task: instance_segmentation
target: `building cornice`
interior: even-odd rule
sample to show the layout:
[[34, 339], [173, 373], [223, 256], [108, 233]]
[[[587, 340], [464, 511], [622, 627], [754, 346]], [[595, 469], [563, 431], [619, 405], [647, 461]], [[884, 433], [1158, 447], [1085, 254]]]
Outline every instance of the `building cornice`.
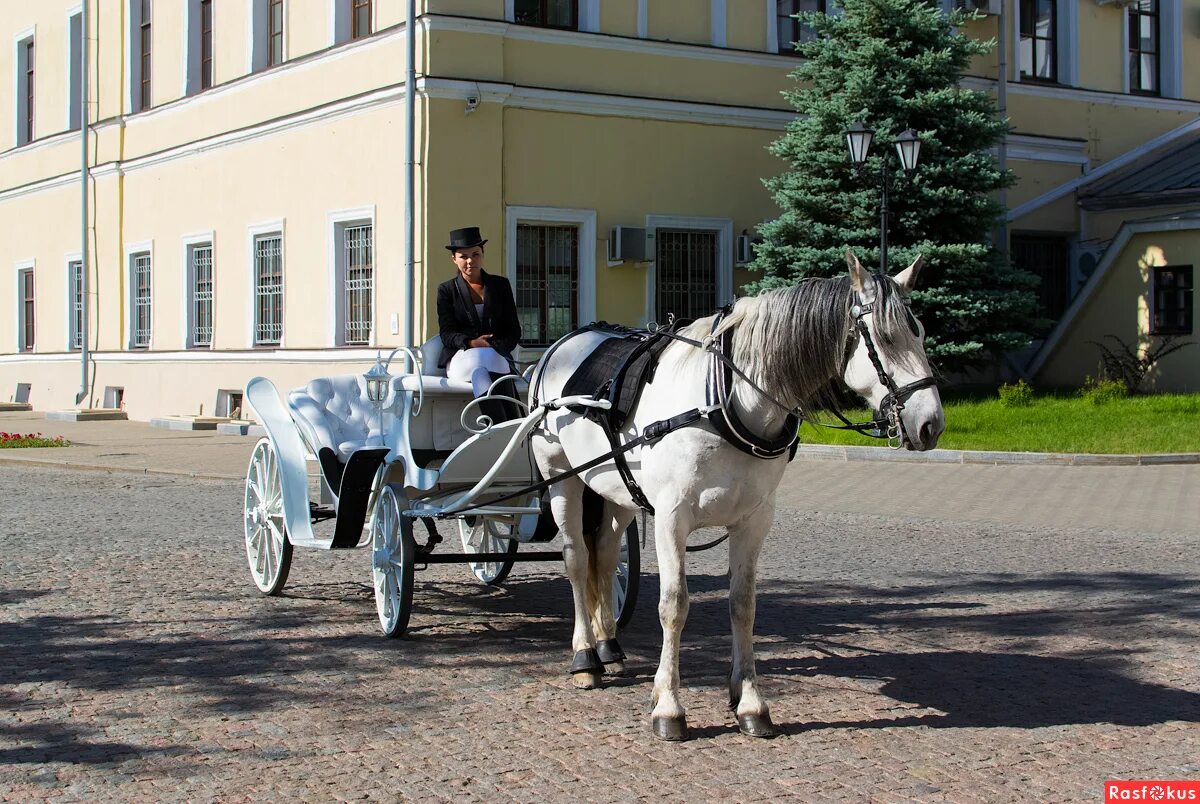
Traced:
[[[1008, 95], [1022, 95], [1057, 100], [1146, 109], [1200, 113], [1200, 101], [1104, 91], [1065, 86], [1009, 81], [1006, 86]], [[960, 86], [971, 89], [986, 91], [995, 91], [996, 80], [977, 76], [965, 76]]]

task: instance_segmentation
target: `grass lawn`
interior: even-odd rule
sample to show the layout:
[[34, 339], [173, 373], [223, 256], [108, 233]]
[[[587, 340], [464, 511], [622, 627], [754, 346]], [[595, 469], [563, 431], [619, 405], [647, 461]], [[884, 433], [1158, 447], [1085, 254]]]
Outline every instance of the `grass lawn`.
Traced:
[[[1075, 453], [1136, 454], [1190, 452], [1200, 452], [1200, 395], [1147, 395], [1114, 400], [1098, 405], [1076, 396], [1037, 395], [1028, 407], [1004, 407], [997, 398], [959, 397], [949, 393], [943, 396], [947, 427], [937, 446], [949, 449]], [[814, 427], [806, 423], [800, 427], [802, 443], [879, 446], [885, 442], [849, 432]], [[845, 412], [852, 421], [863, 421], [870, 417], [865, 410]], [[838, 423], [831, 417], [825, 418], [826, 423]]]

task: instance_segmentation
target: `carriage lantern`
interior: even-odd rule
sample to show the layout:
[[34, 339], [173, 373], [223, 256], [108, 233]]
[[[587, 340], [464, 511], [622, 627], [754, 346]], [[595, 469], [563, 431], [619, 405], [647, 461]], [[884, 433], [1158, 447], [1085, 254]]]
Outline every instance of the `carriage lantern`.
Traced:
[[381, 405], [387, 397], [391, 376], [377, 353], [377, 359], [374, 365], [363, 375], [365, 382], [368, 399], [377, 405]]

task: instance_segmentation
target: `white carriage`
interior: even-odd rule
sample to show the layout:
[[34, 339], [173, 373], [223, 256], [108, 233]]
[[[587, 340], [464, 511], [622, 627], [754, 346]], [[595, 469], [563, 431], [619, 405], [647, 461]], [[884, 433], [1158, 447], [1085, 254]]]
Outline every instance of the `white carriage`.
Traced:
[[[516, 561], [561, 560], [561, 551], [519, 549], [552, 540], [558, 531], [537, 489], [503, 500], [541, 481], [527, 439], [545, 412], [529, 414], [521, 398], [527, 382], [516, 375], [497, 380], [488, 396], [475, 400], [469, 384], [452, 382], [437, 367], [442, 344], [437, 336], [417, 350], [402, 346], [365, 374], [317, 378], [281, 399], [272, 382], [259, 376], [248, 383], [245, 396], [267, 433], [253, 449], [246, 477], [244, 507], [246, 551], [254, 584], [266, 595], [279, 595], [286, 582], [294, 547], [338, 549], [371, 545], [371, 582], [381, 629], [388, 637], [404, 634], [412, 612], [414, 571], [438, 563], [465, 563], [482, 583], [502, 584]], [[619, 626], [628, 623], [636, 603], [640, 566], [637, 524], [624, 533], [620, 561], [613, 579], [613, 607]], [[462, 552], [438, 552], [437, 519], [456, 520]], [[392, 359], [402, 353], [409, 371], [394, 377], [387, 372]], [[426, 525], [427, 539], [420, 544], [413, 527], [418, 519]], [[332, 533], [315, 524], [332, 518]], [[578, 399], [576, 404], [603, 405], [591, 399]], [[491, 418], [480, 412], [490, 404]]]

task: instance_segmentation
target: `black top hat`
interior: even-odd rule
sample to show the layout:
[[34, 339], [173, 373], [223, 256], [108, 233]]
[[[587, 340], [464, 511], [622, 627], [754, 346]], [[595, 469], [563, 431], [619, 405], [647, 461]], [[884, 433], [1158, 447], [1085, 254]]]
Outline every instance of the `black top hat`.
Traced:
[[483, 245], [488, 241], [482, 238], [478, 227], [467, 227], [450, 231], [450, 243], [444, 247], [448, 250], [453, 251], [470, 248]]

